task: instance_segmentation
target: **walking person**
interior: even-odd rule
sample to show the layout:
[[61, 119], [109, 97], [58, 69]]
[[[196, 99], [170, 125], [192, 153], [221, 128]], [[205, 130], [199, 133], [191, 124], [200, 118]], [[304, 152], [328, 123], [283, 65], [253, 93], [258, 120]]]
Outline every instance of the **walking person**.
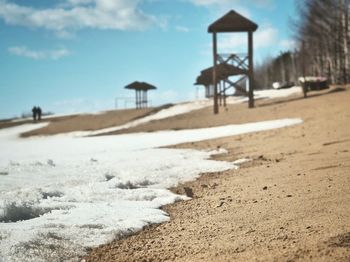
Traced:
[[37, 108], [35, 105], [32, 109], [32, 116], [34, 121], [36, 121], [37, 117]]
[[41, 119], [42, 113], [42, 109], [39, 107], [37, 107], [38, 120], [40, 121]]

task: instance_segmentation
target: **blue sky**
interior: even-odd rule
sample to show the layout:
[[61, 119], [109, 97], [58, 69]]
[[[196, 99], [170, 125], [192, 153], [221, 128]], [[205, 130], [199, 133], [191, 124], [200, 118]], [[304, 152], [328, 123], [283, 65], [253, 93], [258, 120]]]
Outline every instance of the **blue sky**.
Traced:
[[[231, 9], [235, 10], [257, 23], [260, 28], [254, 33], [255, 49], [255, 62], [261, 62], [265, 58], [294, 47], [293, 35], [290, 29], [290, 18], [295, 16], [295, 0], [49, 0], [0, 0], [0, 118], [18, 116], [25, 112], [29, 112], [33, 105], [39, 105], [45, 110], [57, 113], [86, 112], [113, 109], [115, 97], [134, 97], [134, 93], [122, 87], [136, 80], [149, 82], [159, 88], [155, 91], [151, 91], [150, 95], [153, 105], [194, 99], [196, 88], [193, 84], [200, 70], [212, 65], [211, 44], [211, 35], [207, 33], [207, 26]], [[246, 36], [241, 34], [224, 34], [219, 37], [219, 49], [223, 52], [244, 52]], [[119, 106], [124, 106], [122, 99]]]

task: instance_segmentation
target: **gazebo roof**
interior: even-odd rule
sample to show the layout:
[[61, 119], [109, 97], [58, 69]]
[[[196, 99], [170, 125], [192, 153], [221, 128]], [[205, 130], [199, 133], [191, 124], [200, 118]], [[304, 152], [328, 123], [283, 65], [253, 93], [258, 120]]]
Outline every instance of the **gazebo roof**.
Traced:
[[136, 81], [124, 87], [127, 89], [141, 90], [145, 90], [148, 91], [146, 90], [156, 89], [156, 87], [152, 85], [145, 82], [142, 82]]
[[[217, 66], [217, 81], [220, 82], [218, 81], [224, 80], [231, 76], [238, 75], [247, 74], [246, 70], [241, 69], [232, 65], [226, 64], [220, 64], [218, 65]], [[201, 75], [197, 77], [196, 85], [208, 85], [213, 83], [213, 67], [209, 67], [201, 71]]]
[[217, 20], [208, 27], [208, 31], [209, 33], [218, 32], [255, 32], [258, 27], [258, 25], [233, 10], [231, 10], [226, 14], [222, 17]]
[[213, 81], [209, 81], [212, 79], [208, 78], [207, 78], [201, 74], [202, 75], [199, 75], [196, 79], [196, 83], [195, 81], [194, 85], [202, 85], [207, 86], [211, 84], [212, 84]]
[[[247, 73], [246, 70], [241, 69], [235, 66], [228, 64], [218, 64], [216, 67], [217, 71], [217, 75], [219, 78], [222, 77], [226, 78], [230, 76], [237, 75], [245, 74]], [[213, 69], [213, 67], [209, 67], [201, 71], [201, 74], [208, 74], [212, 75]]]

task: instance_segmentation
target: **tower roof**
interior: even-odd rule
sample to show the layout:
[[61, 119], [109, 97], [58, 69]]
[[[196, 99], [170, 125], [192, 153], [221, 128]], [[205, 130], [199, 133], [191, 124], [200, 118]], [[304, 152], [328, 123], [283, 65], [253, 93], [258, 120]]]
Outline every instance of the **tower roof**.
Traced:
[[258, 25], [253, 22], [245, 17], [241, 15], [233, 10], [231, 10], [226, 14], [222, 17], [217, 20], [208, 27], [208, 31], [209, 33], [218, 32], [255, 32], [258, 27]]

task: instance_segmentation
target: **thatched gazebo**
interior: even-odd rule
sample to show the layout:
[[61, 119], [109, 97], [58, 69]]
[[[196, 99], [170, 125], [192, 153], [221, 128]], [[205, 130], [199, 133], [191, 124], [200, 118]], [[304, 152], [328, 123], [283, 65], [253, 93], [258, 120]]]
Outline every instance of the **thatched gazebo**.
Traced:
[[[223, 63], [218, 65], [217, 66], [216, 83], [220, 84], [219, 85], [219, 90], [217, 90], [219, 98], [220, 105], [223, 104], [226, 106], [226, 99], [227, 95], [226, 91], [230, 88], [233, 87], [242, 94], [247, 92], [237, 84], [242, 80], [240, 79], [237, 81], [233, 82], [228, 78], [231, 76], [243, 75], [247, 74], [247, 70], [228, 64]], [[206, 98], [214, 96], [213, 83], [213, 71], [214, 67], [210, 67], [201, 71], [201, 74], [197, 77], [195, 85], [203, 85], [205, 88], [205, 94]]]
[[137, 109], [143, 108], [147, 108], [148, 104], [148, 99], [147, 94], [148, 90], [152, 90], [156, 89], [156, 87], [152, 85], [145, 82], [142, 82], [136, 81], [124, 87], [127, 89], [130, 89], [135, 90], [135, 99], [136, 97], [135, 104]]
[[[216, 115], [219, 111], [218, 106], [218, 89], [217, 87], [218, 81], [216, 80], [220, 78], [219, 66], [222, 64], [230, 64], [242, 70], [249, 80], [249, 107], [254, 107], [254, 99], [253, 92], [254, 88], [253, 73], [253, 33], [258, 27], [258, 25], [243, 16], [232, 10], [226, 14], [222, 17], [213, 23], [208, 27], [208, 32], [213, 34], [213, 57], [214, 63], [212, 73], [212, 81], [214, 88], [214, 112]], [[218, 54], [217, 49], [217, 33], [230, 33], [234, 32], [248, 32], [248, 54], [243, 56], [236, 54], [222, 55]]]

